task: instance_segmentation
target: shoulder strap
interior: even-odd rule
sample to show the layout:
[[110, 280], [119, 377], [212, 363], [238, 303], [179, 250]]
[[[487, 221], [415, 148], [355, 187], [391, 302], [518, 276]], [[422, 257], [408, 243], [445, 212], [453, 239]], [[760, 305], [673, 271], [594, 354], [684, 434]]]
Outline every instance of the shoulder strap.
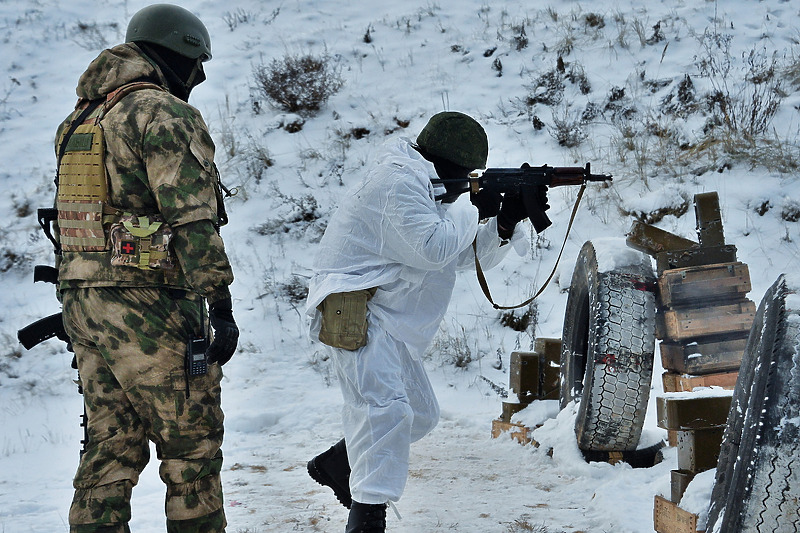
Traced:
[[[85, 109], [80, 113], [76, 119], [72, 121], [69, 129], [64, 136], [59, 147], [59, 151], [57, 159], [57, 165], [59, 166], [64, 155], [70, 137], [75, 131], [88, 117], [99, 105], [103, 103], [104, 99], [91, 100]], [[58, 168], [57, 166], [56, 179], [56, 185], [58, 182]]]
[[488, 285], [477, 255], [477, 238], [473, 243], [473, 249], [475, 257], [475, 263], [477, 278], [485, 296], [495, 309], [504, 310], [514, 309], [526, 306], [540, 296], [554, 276], [561, 258], [577, 212], [581, 200], [586, 187], [584, 182], [579, 191], [569, 222], [561, 249], [551, 272], [547, 279], [534, 295], [520, 304], [512, 306], [502, 306], [495, 303], [490, 293]]

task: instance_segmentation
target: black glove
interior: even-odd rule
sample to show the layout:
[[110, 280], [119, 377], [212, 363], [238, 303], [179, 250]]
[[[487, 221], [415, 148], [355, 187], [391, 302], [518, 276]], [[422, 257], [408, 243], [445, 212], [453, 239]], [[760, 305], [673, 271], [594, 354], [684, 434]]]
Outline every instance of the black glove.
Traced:
[[482, 189], [477, 193], [470, 193], [470, 200], [472, 204], [478, 208], [478, 215], [479, 220], [494, 217], [498, 215], [501, 204], [502, 196], [499, 192], [483, 189]]
[[239, 330], [234, 320], [232, 312], [232, 303], [230, 297], [211, 303], [209, 310], [209, 316], [212, 327], [214, 331], [214, 338], [206, 351], [207, 362], [211, 364], [217, 363], [221, 366], [228, 362], [234, 354], [238, 343]]
[[537, 233], [540, 233], [552, 224], [545, 212], [550, 208], [547, 197], [547, 186], [543, 185], [522, 185], [521, 190], [522, 200], [527, 214]]
[[498, 235], [503, 239], [509, 239], [513, 234], [514, 229], [517, 223], [528, 217], [522, 196], [516, 192], [507, 192], [504, 196], [500, 210], [497, 216]]
[[[547, 196], [547, 185], [523, 185], [518, 192], [506, 193], [497, 219], [499, 236], [504, 239], [510, 238], [517, 223], [526, 218], [530, 219], [536, 231], [540, 233], [552, 224], [545, 212], [550, 208]], [[529, 168], [529, 163], [524, 163], [520, 168]]]

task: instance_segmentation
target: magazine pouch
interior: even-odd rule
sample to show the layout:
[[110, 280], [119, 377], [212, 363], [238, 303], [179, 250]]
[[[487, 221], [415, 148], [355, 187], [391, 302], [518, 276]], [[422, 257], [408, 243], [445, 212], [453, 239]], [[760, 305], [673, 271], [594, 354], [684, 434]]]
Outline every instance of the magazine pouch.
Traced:
[[319, 340], [325, 344], [333, 347], [348, 350], [355, 350], [366, 345], [367, 341], [367, 303], [375, 293], [378, 288], [373, 288], [346, 292], [334, 293], [327, 296], [317, 308], [322, 314], [319, 336]]

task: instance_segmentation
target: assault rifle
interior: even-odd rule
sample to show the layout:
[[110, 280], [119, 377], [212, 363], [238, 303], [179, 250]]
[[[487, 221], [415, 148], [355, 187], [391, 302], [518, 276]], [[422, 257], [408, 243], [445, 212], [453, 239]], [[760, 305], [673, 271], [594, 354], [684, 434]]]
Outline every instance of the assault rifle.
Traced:
[[[66, 348], [69, 352], [73, 352], [72, 344], [65, 330], [63, 322], [63, 313], [59, 312], [38, 320], [18, 330], [17, 337], [21, 344], [28, 350], [46, 340], [55, 337], [67, 344]], [[55, 267], [40, 265], [34, 267], [34, 282], [40, 281], [57, 284], [58, 271]], [[80, 425], [84, 431], [84, 437], [81, 441], [82, 447], [80, 454], [84, 454], [89, 439], [88, 430], [88, 417], [85, 403]], [[84, 394], [79, 373], [76, 382], [79, 395]], [[78, 367], [76, 358], [73, 354], [71, 367], [77, 371]]]
[[[592, 174], [590, 163], [586, 163], [585, 167], [553, 167], [546, 165], [539, 167], [531, 167], [527, 163], [518, 168], [488, 168], [482, 171], [472, 173], [462, 180], [456, 179], [443, 180], [439, 179], [430, 180], [434, 183], [443, 183], [464, 182], [464, 187], [458, 190], [450, 190], [446, 193], [436, 196], [436, 200], [450, 199], [466, 192], [476, 193], [483, 189], [505, 194], [518, 194], [528, 187], [544, 186], [551, 187], [574, 185], [584, 185], [588, 182], [602, 182], [611, 181], [613, 177], [607, 174]], [[543, 210], [529, 209], [530, 218], [538, 232], [549, 226], [550, 222]]]
[[[18, 330], [17, 336], [21, 344], [28, 350], [42, 342], [51, 338], [55, 337], [67, 343], [67, 349], [71, 351], [70, 341], [64, 328], [62, 314], [59, 312], [36, 321]], [[34, 282], [41, 281], [56, 284], [58, 273], [57, 269], [51, 266], [37, 265], [34, 270]]]
[[605, 174], [591, 174], [590, 162], [583, 167], [553, 167], [546, 165], [539, 167], [533, 167], [525, 165], [519, 168], [489, 168], [479, 173], [470, 174], [470, 186], [492, 190], [502, 193], [519, 191], [522, 186], [529, 185], [543, 185], [551, 187], [574, 185], [581, 185], [587, 182], [600, 182], [611, 181], [613, 176]]
[[23, 346], [29, 350], [40, 343], [51, 338], [56, 337], [69, 345], [69, 338], [64, 328], [62, 313], [60, 312], [36, 321], [17, 331], [18, 339]]

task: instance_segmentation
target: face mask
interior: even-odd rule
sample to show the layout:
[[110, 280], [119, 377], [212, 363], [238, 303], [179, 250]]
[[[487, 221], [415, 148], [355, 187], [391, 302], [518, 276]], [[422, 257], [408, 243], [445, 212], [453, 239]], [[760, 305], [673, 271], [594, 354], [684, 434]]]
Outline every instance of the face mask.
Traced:
[[187, 93], [200, 84], [206, 80], [206, 76], [204, 72], [203, 64], [203, 60], [202, 56], [197, 59], [195, 66], [192, 71], [188, 79], [186, 80], [185, 84], [187, 88]]

